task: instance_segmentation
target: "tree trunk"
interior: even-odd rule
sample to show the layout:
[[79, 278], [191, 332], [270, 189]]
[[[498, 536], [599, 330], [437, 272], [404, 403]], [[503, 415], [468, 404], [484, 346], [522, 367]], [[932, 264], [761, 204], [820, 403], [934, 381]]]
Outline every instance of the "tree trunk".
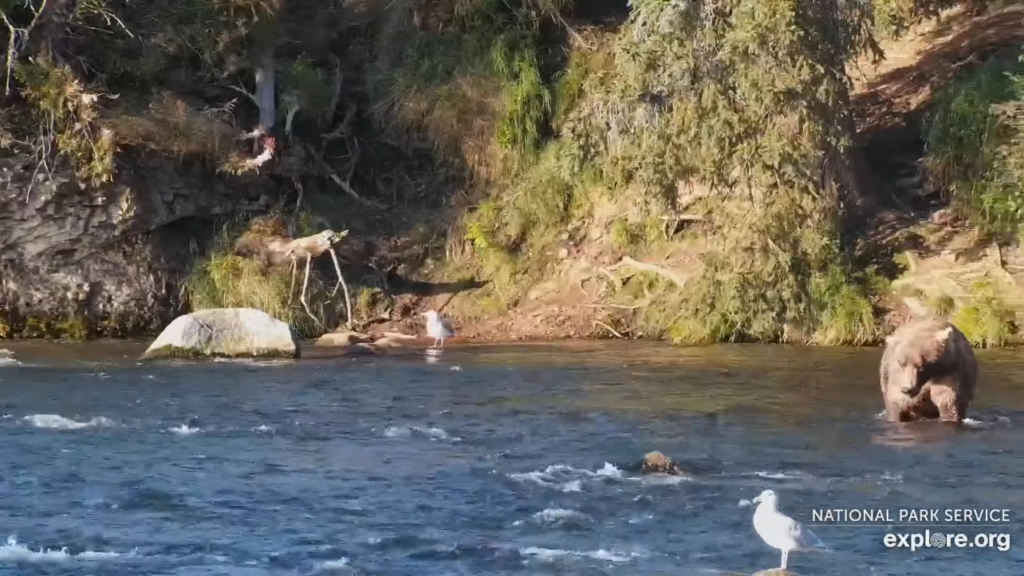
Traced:
[[256, 98], [259, 109], [259, 121], [258, 128], [266, 135], [271, 135], [277, 116], [276, 106], [274, 54], [272, 49], [268, 49], [263, 54], [256, 68], [255, 74]]

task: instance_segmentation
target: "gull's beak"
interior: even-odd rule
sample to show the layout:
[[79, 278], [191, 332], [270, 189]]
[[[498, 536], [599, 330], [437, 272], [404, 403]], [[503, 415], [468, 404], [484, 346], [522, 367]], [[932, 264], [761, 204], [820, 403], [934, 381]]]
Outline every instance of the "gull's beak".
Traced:
[[758, 496], [753, 498], [751, 501], [753, 503], [760, 503], [761, 501], [761, 497], [759, 494]]

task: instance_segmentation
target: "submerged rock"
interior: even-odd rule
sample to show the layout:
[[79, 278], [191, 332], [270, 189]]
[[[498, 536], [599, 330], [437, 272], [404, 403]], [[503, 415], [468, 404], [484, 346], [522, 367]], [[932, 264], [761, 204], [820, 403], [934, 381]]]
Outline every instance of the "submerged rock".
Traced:
[[645, 455], [640, 465], [640, 473], [660, 473], [672, 475], [687, 475], [675, 465], [669, 457], [658, 451], [652, 451]]
[[351, 331], [337, 331], [324, 334], [316, 340], [314, 345], [319, 346], [352, 346], [357, 344], [373, 342], [373, 338], [369, 335]]
[[374, 345], [379, 348], [386, 349], [405, 348], [407, 344], [415, 342], [419, 339], [418, 337], [396, 332], [385, 332], [382, 337], [375, 341]]
[[197, 357], [232, 357], [293, 358], [299, 356], [299, 349], [289, 325], [260, 310], [248, 308], [217, 308], [197, 311], [177, 318], [166, 327], [143, 355], [144, 358]]
[[324, 334], [314, 342], [314, 346], [321, 348], [329, 348], [335, 352], [339, 352], [346, 356], [359, 356], [376, 354], [379, 350], [372, 336], [357, 332], [343, 330]]
[[406, 348], [408, 343], [418, 341], [417, 337], [395, 332], [385, 332], [382, 337], [376, 338], [370, 335], [352, 331], [341, 330], [325, 334], [315, 341], [315, 346], [342, 349], [346, 355], [356, 355], [373, 354], [387, 350]]

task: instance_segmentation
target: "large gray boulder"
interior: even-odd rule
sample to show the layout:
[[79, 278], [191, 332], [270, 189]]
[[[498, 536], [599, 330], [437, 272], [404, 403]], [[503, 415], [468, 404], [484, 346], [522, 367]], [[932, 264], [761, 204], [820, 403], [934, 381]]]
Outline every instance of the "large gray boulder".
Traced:
[[299, 350], [289, 325], [260, 310], [248, 308], [219, 308], [202, 310], [178, 317], [168, 325], [144, 353], [142, 358], [247, 357], [278, 358], [294, 358], [299, 356]]

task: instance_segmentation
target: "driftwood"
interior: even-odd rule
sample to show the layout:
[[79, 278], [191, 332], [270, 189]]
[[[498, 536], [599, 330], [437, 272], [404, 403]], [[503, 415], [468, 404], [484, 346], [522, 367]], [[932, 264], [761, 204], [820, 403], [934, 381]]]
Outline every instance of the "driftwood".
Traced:
[[329, 252], [334, 265], [338, 280], [331, 294], [332, 298], [341, 287], [345, 297], [347, 319], [346, 327], [352, 327], [352, 311], [350, 295], [341, 271], [339, 262], [333, 246], [348, 234], [347, 230], [338, 232], [328, 229], [312, 235], [295, 239], [290, 238], [280, 221], [271, 221], [255, 223], [235, 244], [235, 253], [244, 256], [260, 256], [268, 266], [278, 266], [288, 263], [291, 268], [291, 283], [289, 291], [289, 302], [293, 296], [299, 260], [305, 259], [304, 279], [300, 293], [300, 302], [308, 315], [320, 325], [320, 321], [311, 312], [306, 298], [312, 259]]
[[642, 271], [650, 272], [660, 276], [672, 282], [680, 287], [686, 287], [687, 279], [672, 271], [662, 267], [652, 264], [638, 261], [625, 255], [618, 263], [607, 268], [611, 272], [621, 267], [626, 266]]

